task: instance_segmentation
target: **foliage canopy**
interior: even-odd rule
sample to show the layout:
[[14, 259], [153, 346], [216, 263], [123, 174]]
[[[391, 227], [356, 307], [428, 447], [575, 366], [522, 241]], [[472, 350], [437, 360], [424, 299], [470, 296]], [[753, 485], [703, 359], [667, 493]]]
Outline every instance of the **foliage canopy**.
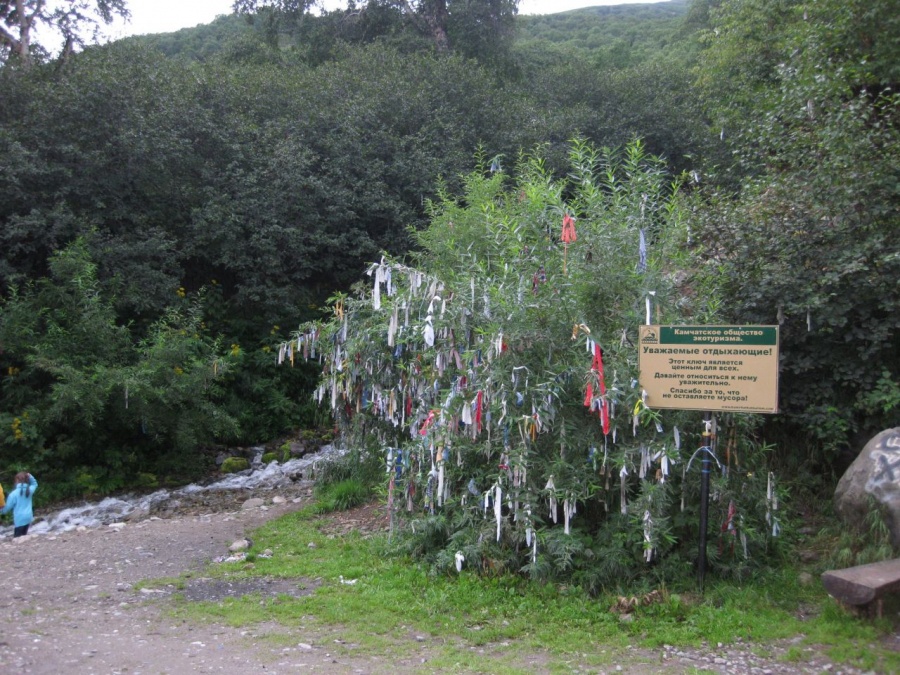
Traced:
[[862, 445], [870, 436], [897, 423], [900, 404], [900, 295], [896, 290], [900, 269], [900, 105], [897, 36], [900, 30], [894, 2], [826, 2], [724, 2], [709, 14], [712, 22], [700, 77], [701, 91], [708, 91], [736, 160], [732, 176], [739, 176], [740, 193], [732, 194], [725, 180], [705, 194], [709, 201], [697, 211], [709, 274], [723, 280], [724, 304], [730, 316], [747, 323], [782, 323], [782, 396], [784, 413], [773, 426], [781, 440], [800, 434], [808, 439], [808, 454], [788, 456], [790, 462], [809, 460], [824, 472], [840, 466], [839, 453]]

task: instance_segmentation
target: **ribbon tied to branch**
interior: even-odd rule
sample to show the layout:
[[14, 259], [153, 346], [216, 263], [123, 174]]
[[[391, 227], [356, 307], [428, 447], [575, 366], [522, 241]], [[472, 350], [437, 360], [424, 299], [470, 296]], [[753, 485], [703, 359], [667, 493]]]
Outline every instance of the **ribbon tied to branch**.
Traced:
[[577, 239], [577, 234], [575, 228], [575, 220], [567, 213], [565, 213], [563, 219], [562, 226], [561, 239], [564, 244], [564, 258], [563, 273], [566, 274], [566, 266], [568, 245], [576, 241]]

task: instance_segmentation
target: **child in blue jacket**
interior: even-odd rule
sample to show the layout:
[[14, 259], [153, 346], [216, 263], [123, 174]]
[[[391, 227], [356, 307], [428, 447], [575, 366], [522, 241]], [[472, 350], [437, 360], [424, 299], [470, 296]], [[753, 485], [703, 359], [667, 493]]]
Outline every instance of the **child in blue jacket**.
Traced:
[[0, 511], [0, 515], [13, 511], [14, 529], [14, 538], [26, 535], [33, 518], [33, 508], [32, 503], [33, 495], [39, 485], [31, 474], [26, 472], [19, 472], [14, 479], [15, 484], [13, 489], [7, 497], [5, 506]]

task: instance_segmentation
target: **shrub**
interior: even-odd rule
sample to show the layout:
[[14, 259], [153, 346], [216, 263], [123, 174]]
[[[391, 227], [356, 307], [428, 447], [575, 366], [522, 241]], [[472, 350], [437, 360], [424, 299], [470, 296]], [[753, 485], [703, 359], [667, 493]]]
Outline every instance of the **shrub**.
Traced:
[[[571, 579], [592, 590], [627, 579], [688, 571], [695, 541], [700, 460], [684, 471], [700, 441], [700, 414], [648, 408], [638, 384], [637, 333], [642, 324], [704, 323], [715, 318], [697, 289], [681, 289], [687, 216], [661, 161], [647, 155], [639, 141], [620, 151], [598, 151], [585, 142], [572, 144], [569, 180], [553, 180], [540, 157], [525, 158], [514, 186], [485, 162], [465, 179], [465, 195], [457, 199], [442, 190], [439, 203], [431, 205], [432, 224], [418, 235], [420, 250], [412, 266], [385, 256], [368, 269], [374, 285], [360, 286], [356, 295], [334, 297], [334, 318], [323, 325], [304, 325], [284, 351], [312, 343], [328, 350], [319, 399], [330, 404], [346, 445], [357, 453], [323, 469], [323, 480], [337, 484], [372, 466], [394, 503], [403, 502], [408, 551], [449, 572], [457, 552], [482, 563], [483, 572], [520, 571], [538, 579]], [[725, 470], [713, 483], [710, 521], [733, 528], [721, 563], [744, 566], [744, 557], [772, 550], [765, 503], [767, 471], [752, 472], [764, 454], [748, 444], [745, 424], [723, 415]], [[573, 216], [578, 234], [565, 234]], [[730, 459], [740, 450], [740, 467]]]
[[137, 474], [135, 482], [135, 487], [142, 488], [154, 488], [158, 487], [159, 483], [157, 476], [152, 473], [141, 472]]
[[356, 479], [349, 479], [323, 486], [317, 490], [317, 496], [318, 502], [316, 508], [319, 513], [347, 510], [365, 503], [371, 495], [371, 489], [361, 481]]
[[74, 482], [86, 493], [105, 494], [127, 486], [129, 478], [152, 462], [152, 470], [161, 474], [179, 467], [165, 464], [166, 459], [190, 467], [204, 442], [236, 432], [235, 420], [215, 402], [219, 382], [230, 367], [228, 359], [220, 354], [219, 343], [204, 326], [200, 297], [174, 304], [145, 326], [142, 340], [138, 326], [120, 324], [112, 297], [105, 292], [85, 241], [79, 240], [53, 255], [49, 263], [49, 276], [8, 292], [10, 297], [0, 300], [0, 371], [8, 374], [0, 391], [0, 463], [6, 464], [23, 455], [30, 457], [31, 469], [48, 477], [53, 473], [78, 475]]
[[322, 463], [317, 469], [316, 478], [318, 485], [325, 487], [350, 480], [356, 481], [368, 486], [372, 486], [381, 482], [384, 476], [384, 466], [379, 456], [373, 453], [351, 452], [334, 460]]

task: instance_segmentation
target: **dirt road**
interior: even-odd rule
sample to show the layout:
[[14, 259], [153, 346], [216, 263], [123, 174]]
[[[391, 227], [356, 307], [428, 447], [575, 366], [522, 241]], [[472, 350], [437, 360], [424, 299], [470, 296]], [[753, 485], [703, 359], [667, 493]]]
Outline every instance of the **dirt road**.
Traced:
[[3, 572], [3, 591], [0, 595], [0, 610], [4, 618], [0, 632], [0, 668], [5, 672], [30, 673], [120, 673], [141, 674], [299, 672], [305, 669], [320, 672], [352, 672], [357, 669], [350, 664], [332, 663], [331, 655], [311, 647], [315, 636], [298, 637], [303, 645], [292, 650], [255, 640], [253, 632], [216, 625], [188, 625], [170, 617], [165, 586], [140, 589], [134, 586], [140, 581], [178, 576], [189, 570], [201, 570], [210, 560], [227, 553], [230, 544], [269, 519], [299, 507], [292, 500], [274, 506], [268, 494], [268, 507], [161, 518], [56, 535], [37, 535], [0, 543], [0, 568]]

